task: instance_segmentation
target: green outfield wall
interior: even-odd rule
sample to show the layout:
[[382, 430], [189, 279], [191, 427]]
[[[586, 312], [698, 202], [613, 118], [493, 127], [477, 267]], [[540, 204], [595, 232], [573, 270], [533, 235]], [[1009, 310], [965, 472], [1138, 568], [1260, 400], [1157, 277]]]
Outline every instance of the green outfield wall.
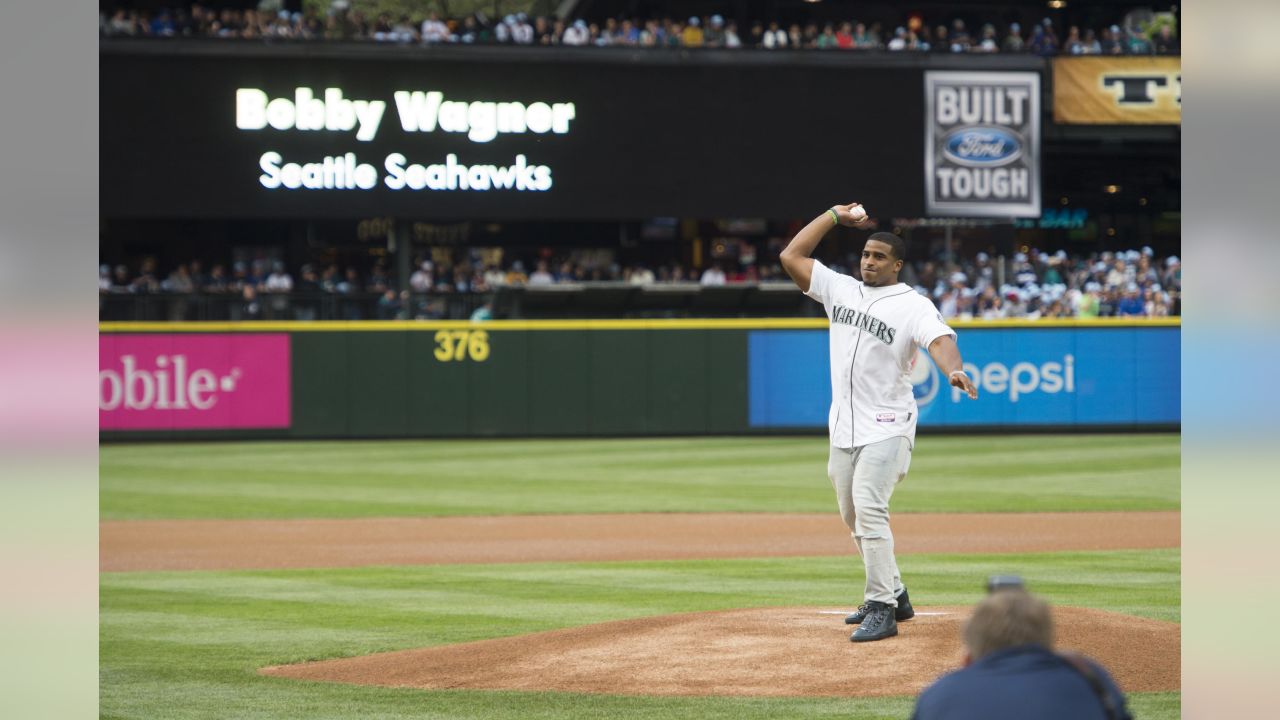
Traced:
[[[829, 400], [824, 319], [747, 320], [284, 323], [103, 323], [100, 327], [100, 438], [105, 439], [313, 438], [677, 435], [823, 430]], [[1166, 388], [1149, 388], [1161, 398], [1161, 407], [1087, 376], [1095, 365], [1114, 379], [1117, 347], [1125, 347], [1125, 363], [1176, 378], [1180, 326], [1176, 320], [1136, 322], [1064, 321], [956, 323], [966, 360], [977, 359], [974, 371], [992, 379], [984, 405], [944, 407], [951, 400], [936, 376], [914, 375], [923, 428], [933, 416], [940, 425], [998, 427], [1090, 425], [1124, 428], [1175, 425], [1181, 420]], [[1090, 400], [1105, 390], [1108, 403]]]

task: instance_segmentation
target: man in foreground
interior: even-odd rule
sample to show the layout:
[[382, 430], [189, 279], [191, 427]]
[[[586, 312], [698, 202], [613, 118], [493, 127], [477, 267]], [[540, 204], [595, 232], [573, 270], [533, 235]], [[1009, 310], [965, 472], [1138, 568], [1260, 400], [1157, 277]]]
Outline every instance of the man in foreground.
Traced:
[[1041, 720], [1131, 720], [1123, 695], [1104, 668], [1080, 655], [1053, 652], [1053, 627], [1048, 604], [1019, 588], [997, 590], [979, 603], [963, 631], [965, 650], [964, 669], [943, 676], [918, 697], [913, 720], [1020, 720], [1026, 718]]
[[833, 206], [802, 229], [780, 254], [781, 265], [801, 290], [823, 304], [829, 322], [832, 399], [828, 421], [831, 445], [828, 470], [843, 520], [852, 533], [864, 563], [866, 578], [863, 603], [845, 622], [859, 626], [850, 639], [855, 642], [879, 640], [898, 635], [897, 622], [915, 615], [896, 563], [887, 507], [895, 486], [907, 475], [918, 416], [909, 376], [916, 359], [916, 347], [925, 348], [951, 384], [977, 399], [977, 389], [964, 372], [954, 334], [929, 300], [897, 280], [905, 259], [905, 243], [893, 233], [879, 232], [870, 235], [861, 255], [861, 280], [832, 271], [811, 256], [821, 239], [837, 224], [864, 228], [870, 221], [859, 203]]

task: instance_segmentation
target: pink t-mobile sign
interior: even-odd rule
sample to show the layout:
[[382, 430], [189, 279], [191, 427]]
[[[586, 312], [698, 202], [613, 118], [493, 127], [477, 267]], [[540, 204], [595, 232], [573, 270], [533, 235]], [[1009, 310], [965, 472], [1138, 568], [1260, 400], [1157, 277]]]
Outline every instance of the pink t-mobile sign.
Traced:
[[290, 337], [285, 334], [231, 334], [213, 335], [191, 334], [106, 334], [99, 337], [99, 424], [101, 430], [138, 430], [288, 428], [291, 420], [291, 384]]

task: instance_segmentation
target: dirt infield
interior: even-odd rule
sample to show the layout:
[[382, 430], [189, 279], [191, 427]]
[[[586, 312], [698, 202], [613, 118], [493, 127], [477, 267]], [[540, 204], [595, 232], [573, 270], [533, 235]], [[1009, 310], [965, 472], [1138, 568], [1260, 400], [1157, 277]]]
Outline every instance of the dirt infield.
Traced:
[[[917, 608], [917, 617], [901, 624], [898, 638], [873, 643], [852, 644], [841, 618], [848, 609], [788, 608], [745, 609], [632, 619], [507, 638], [262, 669], [262, 674], [287, 678], [394, 687], [545, 691], [642, 695], [823, 696], [882, 696], [916, 694], [942, 673], [960, 666], [960, 626], [968, 608]], [[1177, 624], [1081, 608], [1061, 607], [1054, 610], [1059, 647], [1078, 650], [1105, 664], [1125, 692], [1180, 690], [1180, 628]]]
[[[100, 571], [252, 569], [460, 563], [663, 560], [670, 559], [838, 555], [852, 553], [852, 540], [835, 512], [815, 514], [626, 514], [471, 517], [277, 520], [112, 521], [100, 523]], [[893, 517], [897, 553], [982, 553], [1165, 548], [1180, 545], [1180, 512], [1159, 512], [982, 514], [901, 514]]]

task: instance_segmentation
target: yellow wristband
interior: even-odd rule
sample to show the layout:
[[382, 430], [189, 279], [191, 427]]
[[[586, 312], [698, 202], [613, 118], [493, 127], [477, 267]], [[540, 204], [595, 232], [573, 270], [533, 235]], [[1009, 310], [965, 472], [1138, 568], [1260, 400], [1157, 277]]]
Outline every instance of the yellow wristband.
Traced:
[[833, 220], [833, 224], [838, 225], [839, 223], [838, 215], [833, 207], [827, 211], [831, 216]]

